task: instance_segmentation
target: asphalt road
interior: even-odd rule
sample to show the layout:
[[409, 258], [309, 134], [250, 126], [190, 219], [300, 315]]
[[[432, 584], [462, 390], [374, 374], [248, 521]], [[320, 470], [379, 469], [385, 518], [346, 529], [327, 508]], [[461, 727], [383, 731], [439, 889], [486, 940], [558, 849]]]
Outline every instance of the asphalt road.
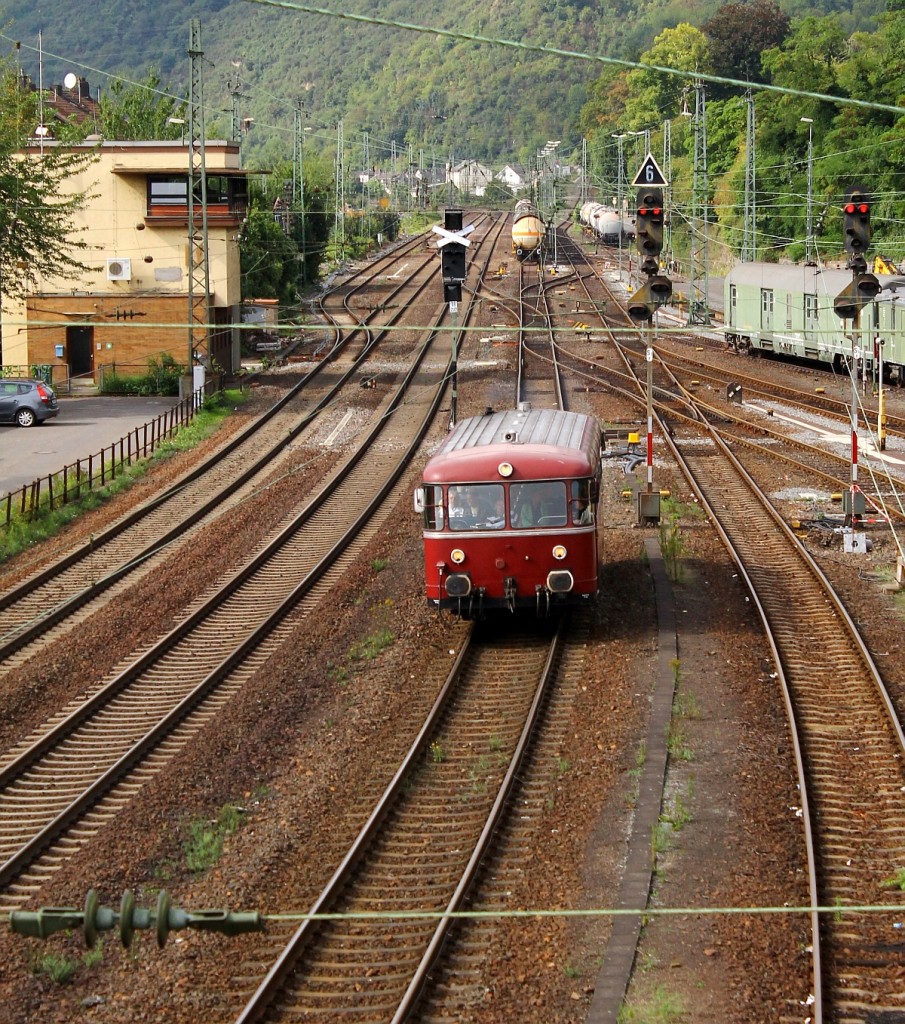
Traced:
[[178, 403], [178, 398], [93, 397], [58, 396], [60, 415], [39, 426], [20, 428], [14, 425], [0, 424], [0, 496], [58, 471], [79, 459], [83, 459], [118, 441], [131, 430], [154, 419]]

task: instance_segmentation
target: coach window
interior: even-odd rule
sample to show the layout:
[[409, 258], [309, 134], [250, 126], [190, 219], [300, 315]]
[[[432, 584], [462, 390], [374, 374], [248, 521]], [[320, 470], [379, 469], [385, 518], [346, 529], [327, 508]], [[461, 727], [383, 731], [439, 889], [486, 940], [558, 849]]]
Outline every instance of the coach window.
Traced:
[[443, 495], [442, 486], [425, 484], [424, 489], [424, 524], [426, 529], [439, 530], [443, 528], [444, 518]]

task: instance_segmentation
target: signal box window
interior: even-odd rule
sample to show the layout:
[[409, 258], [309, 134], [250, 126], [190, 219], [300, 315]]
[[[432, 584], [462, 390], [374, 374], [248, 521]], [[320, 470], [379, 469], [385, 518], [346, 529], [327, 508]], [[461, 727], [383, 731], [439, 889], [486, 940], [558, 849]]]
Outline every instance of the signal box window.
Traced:
[[448, 508], [450, 529], [455, 531], [501, 529], [505, 524], [505, 493], [502, 484], [484, 484], [453, 485], [448, 488]]

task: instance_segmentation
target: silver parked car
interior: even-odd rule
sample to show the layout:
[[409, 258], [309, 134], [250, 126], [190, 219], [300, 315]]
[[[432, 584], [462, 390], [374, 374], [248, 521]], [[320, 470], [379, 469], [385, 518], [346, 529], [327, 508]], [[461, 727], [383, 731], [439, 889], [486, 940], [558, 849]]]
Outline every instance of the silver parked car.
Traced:
[[42, 423], [47, 419], [57, 416], [59, 411], [56, 395], [50, 386], [39, 380], [26, 378], [0, 378], [0, 422], [14, 423], [23, 428]]

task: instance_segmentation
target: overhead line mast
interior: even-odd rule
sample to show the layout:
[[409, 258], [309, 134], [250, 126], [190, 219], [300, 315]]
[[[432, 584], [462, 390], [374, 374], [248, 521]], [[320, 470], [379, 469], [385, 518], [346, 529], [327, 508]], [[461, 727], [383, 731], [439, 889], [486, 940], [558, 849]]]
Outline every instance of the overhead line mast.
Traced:
[[197, 390], [194, 381], [196, 367], [200, 369], [201, 387], [204, 382], [204, 371], [209, 365], [209, 313], [210, 297], [205, 140], [203, 97], [203, 52], [201, 48], [200, 19], [191, 19], [190, 24], [190, 36], [188, 52], [190, 60], [189, 117], [189, 164], [187, 204], [189, 256], [189, 287], [188, 291], [189, 319], [189, 375], [193, 378], [192, 391]]

